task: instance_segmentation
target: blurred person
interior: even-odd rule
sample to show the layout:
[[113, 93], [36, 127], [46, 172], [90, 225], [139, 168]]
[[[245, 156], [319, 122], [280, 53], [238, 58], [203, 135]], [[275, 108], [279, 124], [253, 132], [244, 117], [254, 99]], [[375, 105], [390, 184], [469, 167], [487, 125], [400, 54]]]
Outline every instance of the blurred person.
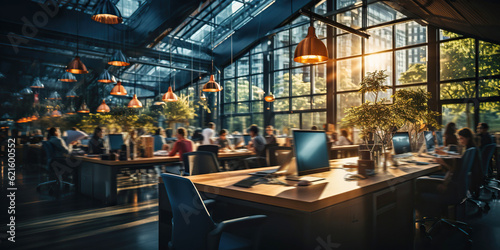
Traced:
[[266, 144], [277, 144], [277, 140], [274, 134], [274, 129], [272, 125], [268, 125], [266, 128], [266, 134], [265, 136]]
[[348, 139], [348, 134], [347, 130], [343, 129], [341, 129], [340, 134], [341, 134], [337, 141], [336, 140], [335, 144], [340, 146], [345, 145], [352, 145], [353, 143], [352, 141]]
[[169, 152], [168, 156], [173, 156], [177, 154], [178, 153], [180, 157], [181, 162], [182, 160], [182, 155], [185, 153], [192, 152], [193, 150], [193, 142], [190, 140], [186, 138], [187, 132], [186, 128], [180, 127], [179, 127], [176, 134], [177, 140], [174, 144], [171, 151]]
[[209, 122], [207, 126], [207, 128], [203, 129], [202, 133], [203, 139], [202, 145], [204, 145], [215, 144], [215, 140], [213, 138], [215, 135], [215, 127], [216, 129], [215, 123], [211, 122]]
[[61, 132], [59, 128], [57, 127], [50, 127], [48, 131], [48, 142], [53, 146], [54, 152], [54, 158], [63, 158], [67, 156], [67, 155], [71, 153], [73, 144], [77, 142], [75, 141], [70, 143], [69, 147], [61, 137]]
[[456, 125], [455, 123], [451, 122], [447, 124], [445, 130], [443, 137], [444, 141], [444, 146], [454, 145], [458, 145], [458, 139], [456, 135], [457, 130]]
[[234, 150], [234, 148], [229, 139], [227, 138], [228, 132], [226, 129], [222, 129], [219, 133], [219, 136], [218, 143], [217, 143], [219, 146], [220, 147], [219, 150]]
[[494, 143], [492, 138], [489, 132], [488, 133], [489, 127], [490, 126], [486, 123], [479, 123], [477, 127], [477, 140], [478, 144], [481, 149], [482, 150], [486, 145]]
[[103, 129], [100, 127], [96, 127], [94, 130], [94, 132], [90, 140], [88, 145], [89, 149], [89, 154], [104, 154], [105, 152], [104, 138], [103, 140], [104, 134]]
[[259, 134], [259, 130], [258, 126], [254, 125], [252, 125], [249, 129], [249, 133], [251, 137], [251, 140], [248, 145], [247, 148], [251, 151], [255, 153], [259, 156], [265, 156], [265, 143], [266, 145], [265, 139], [261, 136]]

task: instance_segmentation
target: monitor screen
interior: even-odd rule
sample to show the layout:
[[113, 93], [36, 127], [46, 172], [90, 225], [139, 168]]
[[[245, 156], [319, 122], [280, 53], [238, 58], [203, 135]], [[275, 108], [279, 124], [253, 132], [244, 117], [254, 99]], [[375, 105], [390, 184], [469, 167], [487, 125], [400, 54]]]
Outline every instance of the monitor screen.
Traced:
[[424, 131], [424, 137], [427, 151], [430, 152], [434, 151], [435, 147], [434, 137], [431, 131]]
[[411, 148], [410, 143], [409, 136], [408, 132], [397, 132], [393, 137], [392, 141], [393, 141], [394, 154], [399, 155], [397, 154], [402, 154], [406, 153], [411, 152]]
[[244, 139], [244, 145], [248, 145], [251, 140], [251, 136], [249, 135], [243, 135]]
[[84, 139], [80, 140], [80, 143], [83, 145], [88, 146], [90, 139]]
[[124, 143], [122, 134], [109, 134], [108, 136], [109, 140], [109, 144], [110, 150], [117, 150], [121, 149], [121, 147]]
[[329, 171], [329, 153], [327, 147], [327, 143], [325, 131], [314, 131], [298, 130], [294, 130], [293, 132], [295, 156], [296, 156], [297, 169], [298, 175], [304, 175], [317, 172]]
[[437, 145], [440, 147], [444, 146], [443, 140], [443, 136], [441, 131], [436, 131], [435, 134], [437, 142]]

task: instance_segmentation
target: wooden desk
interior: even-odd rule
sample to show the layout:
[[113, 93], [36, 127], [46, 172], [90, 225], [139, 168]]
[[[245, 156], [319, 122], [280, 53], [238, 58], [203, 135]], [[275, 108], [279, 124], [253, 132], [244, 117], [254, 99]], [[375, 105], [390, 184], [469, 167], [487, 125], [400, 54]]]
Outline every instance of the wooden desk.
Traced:
[[[133, 160], [123, 161], [115, 161], [101, 160], [99, 157], [75, 156], [73, 157], [77, 160], [73, 163], [78, 166], [78, 190], [83, 194], [102, 201], [106, 204], [112, 205], [116, 203], [117, 191], [117, 174], [121, 168], [142, 168], [150, 166], [166, 164], [173, 164], [180, 163], [180, 157], [178, 156], [169, 157], [165, 156], [161, 156], [149, 158], [138, 158]], [[237, 151], [235, 152], [222, 152], [218, 154], [218, 158], [224, 160], [253, 156], [253, 153], [248, 151]]]
[[[263, 240], [261, 247], [265, 249], [316, 249], [335, 248], [331, 244], [346, 249], [382, 248], [387, 249], [407, 249], [413, 247], [414, 227], [414, 207], [413, 200], [415, 178], [435, 172], [438, 168], [437, 164], [419, 166], [413, 165], [403, 165], [396, 169], [390, 169], [386, 172], [381, 172], [365, 180], [351, 181], [343, 180], [349, 172], [343, 169], [333, 169], [327, 172], [312, 174], [311, 176], [324, 177], [323, 181], [313, 182], [313, 185], [303, 187], [295, 186], [295, 182], [288, 181], [291, 186], [260, 184], [247, 189], [231, 185], [238, 181], [249, 177], [248, 173], [271, 168], [253, 169], [193, 176], [188, 177], [205, 197], [217, 200], [217, 206], [213, 215], [216, 221], [255, 214], [267, 214], [268, 218], [263, 230]], [[165, 246], [170, 236], [169, 227], [170, 221], [168, 207], [161, 203], [168, 203], [164, 188], [160, 185], [160, 247]], [[331, 167], [337, 168], [346, 162], [354, 162], [356, 157], [331, 161]]]

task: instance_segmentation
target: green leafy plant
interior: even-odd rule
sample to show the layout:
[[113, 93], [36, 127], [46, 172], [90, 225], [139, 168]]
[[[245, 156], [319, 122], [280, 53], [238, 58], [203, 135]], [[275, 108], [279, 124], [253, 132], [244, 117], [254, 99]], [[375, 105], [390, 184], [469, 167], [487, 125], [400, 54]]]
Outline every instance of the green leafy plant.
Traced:
[[189, 100], [189, 96], [179, 95], [177, 102], [167, 102], [165, 106], [162, 111], [165, 117], [165, 118], [171, 128], [173, 123], [187, 123], [191, 119], [197, 116], [194, 105]]

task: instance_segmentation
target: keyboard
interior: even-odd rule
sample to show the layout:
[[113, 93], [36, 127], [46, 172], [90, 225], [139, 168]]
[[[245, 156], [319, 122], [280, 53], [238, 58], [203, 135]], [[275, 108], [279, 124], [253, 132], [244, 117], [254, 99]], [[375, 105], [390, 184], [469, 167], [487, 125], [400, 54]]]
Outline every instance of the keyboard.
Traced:
[[285, 179], [291, 181], [299, 181], [304, 180], [313, 182], [316, 181], [324, 180], [325, 178], [309, 176], [298, 176], [290, 175], [285, 178]]
[[237, 182], [238, 183], [232, 184], [235, 186], [247, 188], [249, 188], [258, 183], [259, 182], [261, 177], [259, 176], [253, 176], [249, 177]]

